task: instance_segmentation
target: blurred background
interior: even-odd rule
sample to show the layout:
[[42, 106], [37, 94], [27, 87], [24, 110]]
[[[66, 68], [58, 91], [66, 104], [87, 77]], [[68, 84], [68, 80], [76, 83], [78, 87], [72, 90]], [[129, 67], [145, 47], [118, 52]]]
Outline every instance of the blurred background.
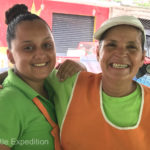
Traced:
[[139, 71], [137, 75], [134, 79], [141, 83], [145, 84], [150, 86], [150, 76], [149, 78], [150, 70], [150, 17], [150, 0], [27, 0], [6, 0], [4, 1], [0, 1], [0, 37], [0, 73], [4, 72], [9, 68], [14, 66], [7, 60], [6, 52], [7, 48], [6, 37], [6, 30], [7, 26], [5, 24], [5, 11], [13, 5], [17, 3], [19, 4], [23, 3], [26, 4], [31, 12], [36, 14], [45, 19], [51, 28], [54, 36], [56, 46], [57, 60], [57, 64], [62, 62], [66, 59], [72, 59], [83, 63], [87, 66], [88, 71], [97, 73], [102, 72], [97, 62], [95, 53], [96, 47], [98, 43], [94, 40], [93, 35], [98, 28], [103, 22], [109, 18], [114, 16], [125, 15], [133, 15], [140, 19], [140, 20], [144, 26], [147, 40], [145, 46], [146, 52], [146, 56], [145, 61], [143, 67]]

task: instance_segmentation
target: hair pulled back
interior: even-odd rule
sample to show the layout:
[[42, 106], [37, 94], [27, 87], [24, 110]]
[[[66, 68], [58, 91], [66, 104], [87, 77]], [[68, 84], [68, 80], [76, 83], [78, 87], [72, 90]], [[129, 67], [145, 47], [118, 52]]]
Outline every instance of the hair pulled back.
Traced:
[[10, 7], [5, 13], [5, 23], [8, 25], [13, 19], [22, 14], [26, 14], [27, 12], [27, 14], [31, 12], [28, 12], [28, 9], [26, 5], [22, 4], [18, 5], [20, 4], [18, 4], [14, 5], [11, 9]]
[[28, 11], [28, 7], [26, 5], [22, 4], [17, 4], [8, 9], [5, 13], [5, 23], [8, 25], [7, 30], [7, 38], [8, 48], [11, 49], [11, 42], [14, 38], [15, 40], [16, 32], [16, 27], [20, 22], [27, 21], [32, 21], [36, 19], [40, 19], [41, 20], [46, 24], [48, 25], [43, 19], [36, 15], [31, 13]]

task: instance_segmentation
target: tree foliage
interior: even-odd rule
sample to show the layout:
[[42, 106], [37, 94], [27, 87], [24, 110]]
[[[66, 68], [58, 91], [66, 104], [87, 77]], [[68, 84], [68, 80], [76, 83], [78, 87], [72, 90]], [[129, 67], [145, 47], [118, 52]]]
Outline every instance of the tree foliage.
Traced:
[[[130, 5], [132, 5], [130, 4], [137, 6], [146, 7], [150, 7], [150, 0], [130, 0], [129, 6]], [[113, 2], [117, 2], [121, 4], [124, 4], [125, 1], [127, 5], [127, 3], [126, 0], [109, 0]]]

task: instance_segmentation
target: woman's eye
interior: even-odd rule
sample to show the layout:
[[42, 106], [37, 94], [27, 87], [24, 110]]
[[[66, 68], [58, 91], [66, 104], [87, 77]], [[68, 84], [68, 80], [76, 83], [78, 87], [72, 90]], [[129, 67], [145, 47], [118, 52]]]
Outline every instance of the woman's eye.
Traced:
[[49, 43], [45, 43], [44, 46], [44, 48], [48, 49], [52, 48], [52, 44]]
[[29, 51], [33, 50], [33, 47], [31, 46], [27, 46], [23, 48], [25, 49], [23, 50]]
[[138, 48], [137, 47], [133, 45], [126, 46], [128, 47], [126, 48], [130, 49], [134, 50]]
[[109, 43], [105, 46], [111, 47], [115, 47], [117, 45], [113, 43]]

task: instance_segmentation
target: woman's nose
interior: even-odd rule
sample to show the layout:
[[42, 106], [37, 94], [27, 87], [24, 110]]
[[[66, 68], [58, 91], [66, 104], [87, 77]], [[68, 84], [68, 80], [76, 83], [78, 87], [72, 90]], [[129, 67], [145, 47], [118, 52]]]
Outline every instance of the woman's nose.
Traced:
[[116, 54], [119, 56], [126, 56], [127, 54], [127, 49], [125, 47], [121, 46], [122, 47], [117, 47], [116, 50]]
[[35, 58], [41, 58], [39, 59], [46, 57], [46, 55], [45, 51], [41, 48], [37, 48], [35, 52]]

